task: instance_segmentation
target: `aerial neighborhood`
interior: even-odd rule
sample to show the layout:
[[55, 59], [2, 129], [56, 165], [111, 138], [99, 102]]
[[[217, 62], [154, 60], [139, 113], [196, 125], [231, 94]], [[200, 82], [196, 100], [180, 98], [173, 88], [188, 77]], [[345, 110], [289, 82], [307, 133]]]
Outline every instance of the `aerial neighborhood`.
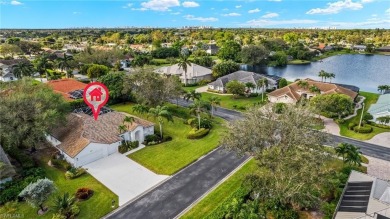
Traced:
[[[186, 26], [178, 28], [127, 27], [123, 28], [15, 29], [1, 29], [0, 41], [0, 218], [51, 218], [55, 219], [90, 218], [269, 218], [275, 219], [322, 218], [350, 219], [355, 218], [390, 218], [390, 29], [352, 29], [288, 28], [274, 29], [252, 28], [215, 28], [207, 26]], [[98, 111], [87, 102], [102, 102], [108, 100]], [[197, 7], [195, 3], [182, 2], [180, 7]], [[99, 88], [89, 89], [94, 84], [103, 84], [109, 91]], [[133, 12], [153, 10], [145, 8], [134, 8]], [[227, 18], [236, 16], [232, 13], [221, 16]], [[187, 14], [186, 19], [200, 20]]]

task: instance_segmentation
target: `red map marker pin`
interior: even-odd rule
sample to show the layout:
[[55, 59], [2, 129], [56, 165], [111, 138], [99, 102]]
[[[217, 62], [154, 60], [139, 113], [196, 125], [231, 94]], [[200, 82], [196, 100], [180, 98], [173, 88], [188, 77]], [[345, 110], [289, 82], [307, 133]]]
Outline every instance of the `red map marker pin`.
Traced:
[[92, 82], [94, 83], [89, 83], [84, 90], [83, 95], [84, 101], [91, 109], [93, 113], [94, 118], [96, 121], [98, 117], [100, 112], [101, 107], [103, 107], [107, 102], [109, 97], [109, 93], [107, 87], [103, 84], [99, 82]]

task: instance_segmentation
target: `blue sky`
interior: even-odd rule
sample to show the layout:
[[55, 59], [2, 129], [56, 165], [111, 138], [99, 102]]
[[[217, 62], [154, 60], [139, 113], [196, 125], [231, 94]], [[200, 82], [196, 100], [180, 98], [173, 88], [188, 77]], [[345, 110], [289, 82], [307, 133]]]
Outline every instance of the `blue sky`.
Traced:
[[390, 0], [337, 0], [333, 1], [315, 0], [232, 0], [228, 1], [222, 0], [207, 1], [197, 0], [148, 0], [126, 1], [98, 1], [86, 0], [82, 1], [74, 0], [63, 1], [51, 0], [38, 1], [32, 0], [0, 0], [0, 28], [58, 28], [81, 27], [115, 27], [136, 26], [141, 27], [145, 26], [162, 27], [198, 26], [229, 27], [259, 27], [263, 28], [318, 27], [334, 27], [338, 29], [349, 28], [390, 28]]

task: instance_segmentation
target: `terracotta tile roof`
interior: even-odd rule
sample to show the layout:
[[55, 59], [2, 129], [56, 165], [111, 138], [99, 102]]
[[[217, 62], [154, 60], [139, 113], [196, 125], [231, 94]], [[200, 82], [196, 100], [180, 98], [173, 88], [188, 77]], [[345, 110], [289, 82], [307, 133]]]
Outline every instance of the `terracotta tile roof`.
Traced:
[[65, 99], [69, 101], [73, 100], [73, 99], [69, 97], [69, 92], [77, 90], [83, 89], [88, 85], [86, 84], [73, 79], [61, 79], [59, 80], [54, 80], [50, 81], [47, 83], [54, 91], [63, 95]]
[[[87, 146], [91, 143], [111, 144], [116, 142], [121, 141], [120, 134], [118, 127], [123, 124], [123, 120], [128, 114], [116, 112], [110, 112], [99, 116], [98, 120], [95, 121], [93, 117], [83, 113], [72, 113], [67, 116], [67, 125], [56, 128], [50, 134], [62, 143], [57, 147], [66, 153], [69, 157], [74, 157], [79, 153]], [[136, 121], [130, 124], [126, 124], [129, 131], [133, 131], [137, 126], [148, 127], [154, 126], [154, 123], [133, 116]]]
[[317, 81], [310, 79], [303, 80], [308, 82], [308, 88], [303, 88], [298, 85], [298, 81], [295, 82], [283, 88], [275, 90], [267, 95], [277, 97], [284, 95], [288, 95], [289, 96], [296, 101], [300, 99], [300, 94], [297, 92], [299, 91], [307, 93], [311, 93], [309, 89], [311, 86], [315, 86], [320, 89], [322, 95], [323, 94], [333, 94], [335, 93], [344, 94], [352, 98], [353, 99], [355, 99], [358, 94], [358, 93], [351, 90], [338, 85], [332, 83], [328, 83]]

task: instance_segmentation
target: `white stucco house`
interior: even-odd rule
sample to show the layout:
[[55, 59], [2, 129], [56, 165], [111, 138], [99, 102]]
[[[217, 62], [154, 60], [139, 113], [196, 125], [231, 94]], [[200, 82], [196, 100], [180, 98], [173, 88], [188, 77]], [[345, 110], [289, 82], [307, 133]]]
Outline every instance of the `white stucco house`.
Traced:
[[380, 117], [390, 116], [390, 93], [388, 94], [386, 94], [380, 95], [376, 103], [371, 105], [368, 111], [373, 117], [373, 121], [375, 122], [379, 122], [376, 120]]
[[[187, 67], [187, 72], [186, 77], [188, 85], [189, 84], [193, 84], [197, 83], [202, 80], [211, 80], [212, 78], [212, 70], [208, 68], [192, 63], [191, 64], [191, 65]], [[183, 84], [184, 82], [185, 84], [185, 73], [183, 69], [178, 66], [178, 64], [174, 64], [176, 65], [166, 66], [162, 67], [155, 70], [154, 72], [162, 75], [173, 76], [178, 76]]]
[[[139, 141], [141, 144], [144, 140], [145, 136], [154, 134], [154, 123], [132, 116], [136, 120], [131, 123], [123, 123], [124, 118], [129, 115], [113, 111], [114, 112], [108, 112], [99, 116], [98, 120], [94, 120], [93, 116], [88, 115], [84, 113], [72, 113], [67, 116], [67, 121], [66, 125], [56, 128], [47, 135], [47, 139], [53, 146], [57, 148], [67, 161], [75, 167], [79, 167], [108, 156], [118, 151], [118, 147], [121, 145], [122, 141]], [[124, 132], [120, 133], [118, 127], [123, 124], [125, 125], [127, 130]]]
[[6, 82], [10, 81], [14, 81], [17, 80], [17, 79], [13, 73], [12, 72], [12, 66], [6, 65], [2, 63], [0, 63], [0, 81]]

